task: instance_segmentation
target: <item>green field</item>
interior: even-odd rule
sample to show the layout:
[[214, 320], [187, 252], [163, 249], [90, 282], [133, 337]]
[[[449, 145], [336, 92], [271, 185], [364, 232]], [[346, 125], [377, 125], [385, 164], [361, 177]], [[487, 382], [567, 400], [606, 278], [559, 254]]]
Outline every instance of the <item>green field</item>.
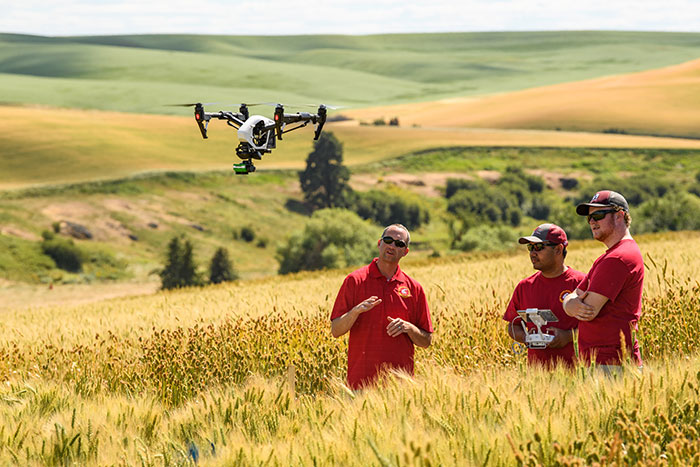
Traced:
[[700, 57], [700, 41], [697, 33], [581, 32], [418, 34], [410, 35], [261, 37], [160, 35], [51, 38], [0, 34], [0, 102], [41, 104], [54, 106], [150, 113], [178, 113], [175, 109], [163, 108], [163, 104], [199, 101], [312, 103], [319, 102], [356, 107], [431, 100], [453, 96], [482, 95], [662, 67]]

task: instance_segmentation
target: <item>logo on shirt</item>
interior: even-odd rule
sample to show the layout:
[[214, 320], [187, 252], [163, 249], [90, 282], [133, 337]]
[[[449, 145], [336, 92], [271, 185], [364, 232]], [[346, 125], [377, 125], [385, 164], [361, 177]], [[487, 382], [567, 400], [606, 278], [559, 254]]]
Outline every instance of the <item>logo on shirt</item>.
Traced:
[[405, 286], [399, 286], [396, 290], [396, 292], [399, 296], [403, 298], [407, 298], [411, 297], [411, 293], [409, 288]]
[[561, 292], [559, 297], [559, 301], [563, 303], [565, 297], [569, 294], [573, 292], [569, 290], [565, 290]]

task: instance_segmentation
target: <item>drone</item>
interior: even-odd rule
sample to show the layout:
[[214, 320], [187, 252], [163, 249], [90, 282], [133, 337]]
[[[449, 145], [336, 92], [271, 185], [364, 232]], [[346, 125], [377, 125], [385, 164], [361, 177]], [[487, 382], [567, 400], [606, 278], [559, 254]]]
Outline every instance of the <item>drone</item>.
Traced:
[[[314, 136], [314, 140], [318, 140], [326, 120], [327, 112], [327, 105], [320, 105], [316, 113], [300, 112], [288, 114], [284, 112], [283, 104], [241, 104], [238, 112], [228, 111], [206, 112], [204, 106], [209, 104], [195, 103], [197, 104], [177, 104], [181, 106], [194, 107], [194, 116], [202, 136], [204, 140], [208, 138], [207, 132], [208, 124], [211, 119], [225, 120], [228, 125], [237, 129], [239, 143], [236, 149], [236, 154], [244, 162], [233, 165], [234, 171], [237, 175], [246, 175], [256, 170], [253, 159], [260, 160], [265, 153], [269, 153], [276, 148], [276, 140], [283, 140], [282, 135], [289, 132], [306, 126], [311, 123], [316, 125]], [[248, 107], [257, 105], [275, 105], [273, 120], [260, 115], [250, 115]], [[287, 124], [300, 124], [286, 130]]]
[[[555, 336], [542, 331], [541, 327], [551, 322], [557, 322], [558, 319], [551, 310], [547, 309], [530, 308], [523, 310], [516, 310], [521, 319], [521, 324], [526, 335], [526, 346], [531, 349], [543, 349], [547, 347], [549, 343], [553, 340]], [[536, 326], [537, 330], [529, 333], [524, 323], [531, 322]]]

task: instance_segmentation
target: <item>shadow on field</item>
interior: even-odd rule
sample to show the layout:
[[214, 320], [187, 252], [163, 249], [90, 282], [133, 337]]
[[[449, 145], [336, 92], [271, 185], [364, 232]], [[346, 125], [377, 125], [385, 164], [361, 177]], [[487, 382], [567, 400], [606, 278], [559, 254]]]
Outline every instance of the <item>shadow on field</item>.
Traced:
[[288, 211], [307, 216], [311, 215], [312, 211], [304, 202], [292, 198], [288, 198], [285, 203], [285, 207]]

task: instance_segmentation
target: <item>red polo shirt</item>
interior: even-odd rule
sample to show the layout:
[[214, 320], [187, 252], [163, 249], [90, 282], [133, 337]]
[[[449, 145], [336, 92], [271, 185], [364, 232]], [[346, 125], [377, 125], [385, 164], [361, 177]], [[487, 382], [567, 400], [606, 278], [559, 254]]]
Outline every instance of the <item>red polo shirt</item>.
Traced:
[[637, 365], [641, 365], [642, 361], [638, 342], [632, 335], [632, 330], [636, 331], [641, 312], [644, 272], [643, 258], [636, 242], [632, 239], [624, 239], [613, 246], [595, 261], [585, 279], [578, 285], [578, 289], [597, 293], [609, 298], [593, 321], [579, 321], [579, 347], [581, 356], [587, 360], [595, 357], [597, 364], [620, 364], [621, 342], [621, 333], [624, 337], [628, 354]]
[[414, 344], [406, 333], [393, 337], [389, 336], [386, 329], [390, 322], [388, 317], [403, 319], [428, 332], [434, 332], [425, 294], [421, 285], [402, 272], [399, 266], [393, 277], [388, 280], [380, 273], [376, 257], [370, 264], [355, 271], [346, 277], [336, 299], [330, 318], [333, 320], [343, 315], [359, 303], [372, 296], [376, 296], [383, 301], [370, 310], [359, 315], [349, 333], [347, 382], [351, 388], [358, 389], [374, 381], [382, 368], [393, 368], [400, 369], [412, 374], [414, 369]]
[[[586, 275], [569, 267], [566, 271], [556, 278], [546, 278], [540, 271], [520, 281], [517, 285], [503, 317], [504, 320], [513, 322], [515, 326], [521, 326], [516, 310], [523, 310], [529, 308], [550, 309], [559, 320], [542, 327], [543, 332], [553, 327], [565, 330], [576, 328], [579, 320], [569, 316], [564, 312], [562, 303], [565, 295], [574, 291]], [[574, 366], [575, 356], [573, 341], [559, 349], [528, 349], [528, 362], [532, 364], [536, 363], [551, 367], [554, 363], [563, 363], [569, 366]], [[537, 328], [533, 323], [527, 323], [528, 332]]]

